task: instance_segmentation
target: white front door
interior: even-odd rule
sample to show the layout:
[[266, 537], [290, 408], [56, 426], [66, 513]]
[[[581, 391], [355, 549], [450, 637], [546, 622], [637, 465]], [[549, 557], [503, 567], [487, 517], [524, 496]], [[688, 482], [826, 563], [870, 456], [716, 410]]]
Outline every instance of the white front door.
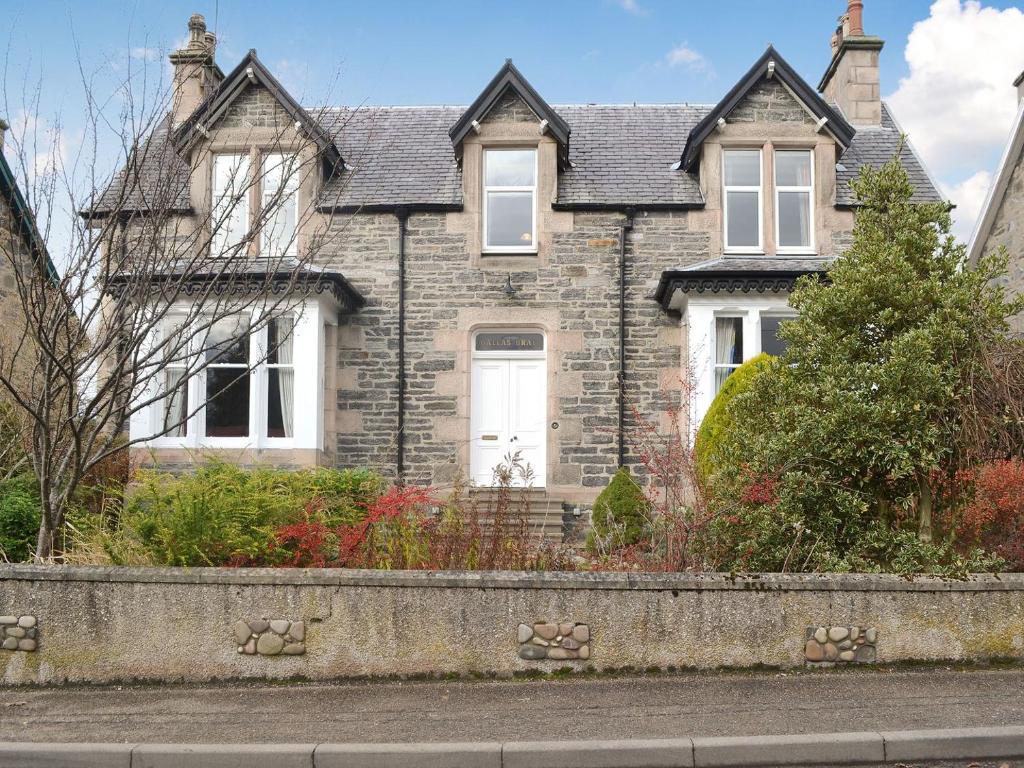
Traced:
[[493, 468], [518, 451], [521, 464], [531, 469], [533, 487], [544, 487], [546, 480], [546, 361], [542, 358], [500, 358], [486, 357], [473, 360], [471, 439], [471, 478], [479, 486], [493, 485]]

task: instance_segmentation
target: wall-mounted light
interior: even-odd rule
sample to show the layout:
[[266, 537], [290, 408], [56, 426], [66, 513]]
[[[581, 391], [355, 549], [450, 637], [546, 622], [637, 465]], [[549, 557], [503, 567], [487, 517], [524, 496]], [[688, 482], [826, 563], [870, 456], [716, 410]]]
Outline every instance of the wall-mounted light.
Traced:
[[503, 287], [502, 290], [506, 297], [511, 300], [515, 297], [517, 293], [517, 289], [512, 285], [511, 278], [511, 272], [509, 272], [507, 278], [506, 283]]

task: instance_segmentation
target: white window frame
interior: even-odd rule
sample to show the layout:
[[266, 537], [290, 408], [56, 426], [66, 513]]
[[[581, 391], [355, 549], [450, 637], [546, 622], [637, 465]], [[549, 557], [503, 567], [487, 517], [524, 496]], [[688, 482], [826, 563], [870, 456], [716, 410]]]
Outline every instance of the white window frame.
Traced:
[[[142, 444], [154, 448], [200, 449], [323, 449], [324, 439], [323, 428], [324, 388], [326, 357], [324, 326], [335, 309], [316, 301], [304, 303], [281, 314], [292, 317], [292, 357], [294, 410], [291, 437], [267, 437], [267, 399], [269, 395], [269, 364], [263, 361], [247, 374], [250, 382], [249, 435], [242, 437], [206, 437], [205, 408], [200, 408], [187, 420], [185, 436], [163, 435], [165, 399], [159, 398], [146, 408], [133, 415], [129, 429], [132, 440], [143, 438]], [[187, 395], [191, 410], [205, 401], [207, 379], [205, 367], [188, 378]], [[249, 366], [265, 357], [268, 333], [265, 322], [263, 327], [250, 332]], [[149, 384], [148, 393], [157, 394], [164, 387], [166, 377], [158, 376]], [[196, 339], [192, 345], [195, 354], [203, 354], [199, 347], [202, 340]]]
[[[777, 255], [804, 255], [816, 253], [815, 238], [815, 202], [814, 197], [815, 175], [815, 157], [813, 149], [800, 147], [776, 147], [773, 151], [773, 176], [772, 180], [774, 201], [774, 227]], [[779, 198], [781, 192], [807, 192], [809, 202], [808, 219], [808, 246], [781, 246], [780, 213]], [[797, 152], [807, 154], [810, 168], [810, 186], [797, 186], [779, 185], [777, 181], [777, 159], [778, 153]]]
[[[286, 158], [291, 158], [293, 163], [291, 170], [294, 174], [289, 177], [294, 180], [295, 187], [292, 193], [295, 207], [295, 231], [289, 241], [286, 251], [282, 254], [272, 254], [268, 252], [269, 221], [265, 218], [260, 237], [260, 255], [276, 258], [283, 256], [296, 256], [298, 252], [298, 239], [300, 210], [301, 166], [297, 153], [291, 152], [270, 152], [261, 154], [260, 205], [261, 211], [266, 205], [266, 199], [268, 194], [267, 179], [267, 172], [268, 162], [275, 158], [280, 158], [282, 167], [287, 162]], [[274, 190], [268, 190], [272, 196]]]
[[[729, 254], [764, 254], [764, 228], [763, 224], [764, 188], [764, 166], [763, 147], [734, 146], [723, 147], [721, 165], [722, 193], [723, 228], [723, 252]], [[756, 246], [747, 245], [739, 246], [731, 246], [728, 240], [729, 226], [729, 217], [728, 192], [757, 192], [757, 221], [758, 241]], [[758, 173], [759, 182], [758, 186], [726, 185], [726, 157], [728, 153], [735, 151], [758, 152]]]
[[[211, 248], [214, 256], [221, 257], [244, 242], [250, 228], [252, 215], [251, 206], [251, 187], [252, 159], [249, 152], [239, 152], [225, 151], [212, 154], [210, 180], [211, 178], [210, 195], [211, 228], [220, 223], [216, 231], [212, 233]], [[234, 183], [241, 186], [241, 193], [236, 202], [232, 202], [232, 215], [222, 222], [223, 213], [218, 213], [218, 202], [217, 165], [220, 158], [238, 158], [244, 171], [234, 176]], [[242, 212], [241, 233], [238, 243], [232, 243], [227, 240], [232, 234], [228, 223], [234, 214]], [[244, 244], [238, 251], [243, 256], [248, 247]]]
[[[537, 222], [539, 167], [539, 148], [535, 146], [495, 146], [484, 148], [482, 152], [481, 173], [482, 195], [481, 203], [482, 213], [482, 230], [483, 253], [512, 253], [537, 254]], [[530, 192], [532, 196], [532, 205], [531, 244], [527, 246], [491, 246], [488, 241], [489, 236], [488, 215], [488, 202], [490, 192]], [[527, 186], [492, 186], [487, 184], [487, 160], [490, 153], [504, 151], [531, 151], [534, 155], [534, 184]]]

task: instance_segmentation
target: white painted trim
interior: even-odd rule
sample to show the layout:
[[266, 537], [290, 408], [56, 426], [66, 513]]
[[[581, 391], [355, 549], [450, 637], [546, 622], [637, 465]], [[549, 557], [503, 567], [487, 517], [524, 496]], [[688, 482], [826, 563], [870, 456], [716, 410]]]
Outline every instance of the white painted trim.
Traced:
[[1011, 132], [999, 163], [997, 171], [989, 188], [980, 214], [976, 222], [967, 250], [968, 264], [976, 264], [988, 239], [998, 210], [1003, 200], [1018, 159], [1024, 149], [1024, 99], [1019, 106]]
[[[481, 218], [483, 230], [482, 235], [482, 254], [536, 254], [538, 250], [537, 237], [539, 169], [539, 146], [501, 146], [499, 147], [484, 147], [482, 152], [481, 173]], [[512, 193], [519, 192], [530, 192], [532, 196], [532, 217], [531, 244], [527, 246], [493, 246], [488, 243], [488, 195], [491, 191]], [[487, 172], [487, 159], [489, 153], [503, 151], [532, 151], [534, 155], [534, 182], [532, 186], [490, 186], [486, 184]]]

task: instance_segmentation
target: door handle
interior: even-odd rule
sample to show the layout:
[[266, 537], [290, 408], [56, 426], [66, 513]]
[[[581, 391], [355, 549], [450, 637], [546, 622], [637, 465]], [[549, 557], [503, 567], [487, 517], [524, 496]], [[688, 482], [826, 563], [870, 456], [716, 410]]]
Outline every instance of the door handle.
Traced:
[[495, 441], [498, 439], [498, 435], [492, 434], [485, 434], [481, 435], [480, 439], [486, 441]]

